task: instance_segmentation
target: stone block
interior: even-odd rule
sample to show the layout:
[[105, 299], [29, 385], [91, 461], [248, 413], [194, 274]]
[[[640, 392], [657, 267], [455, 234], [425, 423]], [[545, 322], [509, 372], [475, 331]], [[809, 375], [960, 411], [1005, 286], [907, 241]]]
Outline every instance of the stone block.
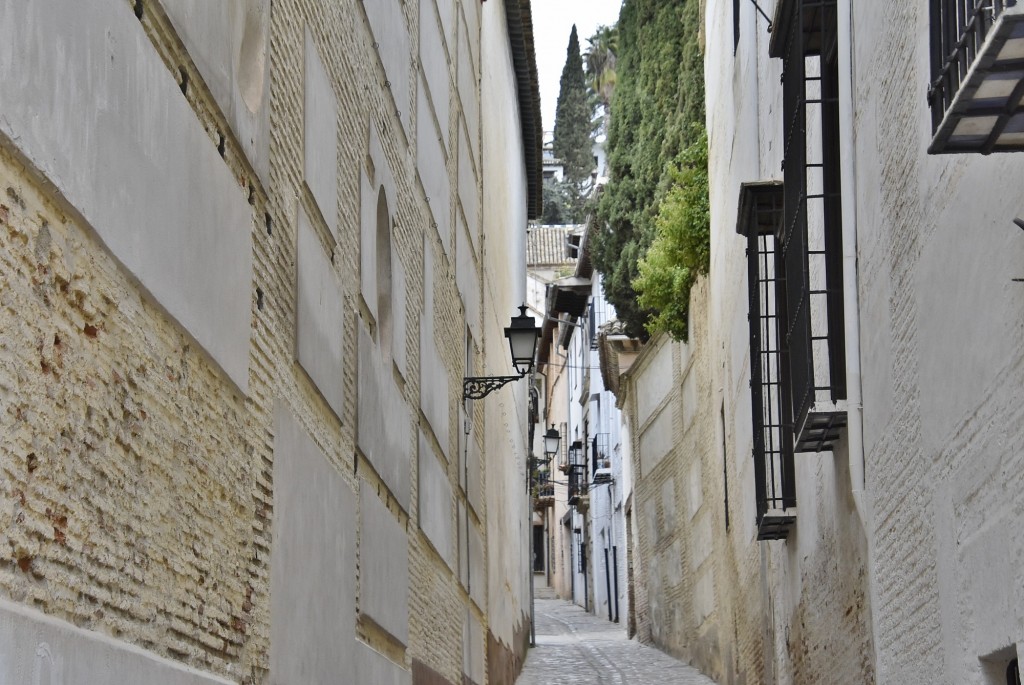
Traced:
[[465, 505], [461, 499], [457, 501], [457, 529], [458, 548], [457, 552], [459, 569], [458, 570], [460, 582], [464, 588], [469, 588], [469, 575], [470, 571], [469, 558], [467, 519], [467, 510]]
[[421, 89], [418, 97], [417, 116], [417, 168], [421, 184], [428, 203], [431, 216], [447, 253], [451, 246], [451, 183], [447, 168], [447, 160], [442, 141], [442, 136], [437, 127], [431, 114], [425, 93], [425, 89]]
[[419, 486], [418, 490], [419, 520], [420, 527], [450, 568], [457, 570], [454, 562], [453, 507], [452, 488], [447, 474], [424, 435], [420, 431], [419, 446]]
[[370, 29], [388, 81], [390, 85], [389, 89], [394, 99], [396, 109], [404, 126], [409, 122], [410, 108], [409, 104], [411, 64], [411, 46], [401, 0], [364, 0], [363, 5], [370, 25]]
[[229, 2], [209, 2], [205, 0], [163, 0], [162, 5], [214, 98], [230, 125], [248, 160], [265, 185], [269, 183], [269, 52], [270, 0], [233, 0]]
[[337, 128], [338, 108], [337, 97], [313, 37], [307, 26], [305, 33], [304, 66], [304, 178], [319, 209], [334, 237], [338, 238], [338, 139]]
[[640, 435], [640, 468], [642, 477], [649, 476], [652, 471], [671, 450], [675, 444], [672, 428], [672, 409], [671, 403], [664, 407]]
[[409, 637], [408, 627], [409, 617], [408, 602], [409, 570], [408, 541], [406, 532], [369, 484], [364, 481], [361, 485], [360, 588], [360, 610], [402, 643], [407, 645]]
[[283, 403], [275, 404], [274, 435], [274, 511], [270, 579], [270, 676], [272, 682], [331, 682], [336, 675], [351, 670], [355, 642], [356, 510], [355, 494]]
[[435, 270], [432, 247], [426, 242], [424, 252], [424, 307], [420, 322], [420, 394], [421, 408], [430, 425], [433, 432], [447, 459], [450, 448], [449, 443], [450, 397], [449, 377], [437, 345], [434, 329], [435, 298], [434, 293]]
[[459, 197], [474, 252], [477, 252], [479, 247], [477, 237], [478, 229], [481, 220], [480, 213], [479, 185], [477, 172], [473, 160], [473, 153], [464, 127], [460, 125], [459, 129], [458, 172], [458, 189]]
[[247, 198], [135, 18], [118, 3], [72, 4], [51, 0], [26, 3], [19, 0], [1, 0], [0, 5], [0, 95], [0, 144], [14, 147], [81, 214], [110, 251], [166, 311], [192, 335], [243, 393], [248, 391], [252, 269], [251, 212]]
[[356, 679], [355, 683], [359, 685], [412, 685], [412, 674], [380, 653], [363, 643], [358, 643], [355, 668]]
[[481, 610], [486, 611], [486, 592], [488, 580], [484, 549], [483, 537], [474, 525], [470, 523], [468, 538], [469, 576], [469, 593], [471, 598]]
[[[435, 13], [434, 3], [429, 0], [422, 0], [419, 4], [420, 63], [437, 123], [447, 148], [449, 132], [450, 82], [448, 59], [442, 36], [442, 31]], [[422, 119], [417, 125], [423, 125]]]
[[673, 344], [662, 344], [648, 364], [638, 375], [637, 384], [644, 388], [644, 392], [638, 393], [636, 401], [637, 407], [637, 424], [642, 426], [652, 415], [664, 399], [672, 389], [673, 381]]
[[471, 154], [468, 155], [476, 164], [479, 159], [479, 138], [480, 130], [479, 73], [474, 64], [469, 59], [472, 49], [467, 46], [466, 29], [463, 25], [459, 47], [458, 78], [458, 86], [459, 98], [462, 105], [463, 121], [467, 131]]
[[484, 666], [485, 657], [484, 646], [484, 632], [481, 624], [468, 606], [465, 611], [465, 618], [463, 632], [463, 673], [472, 683], [483, 684], [485, 679]]
[[140, 683], [155, 685], [226, 685], [233, 682], [174, 662], [130, 644], [102, 634], [82, 629], [21, 605], [0, 599], [0, 682], [21, 685], [63, 685], [67, 683], [103, 683], [107, 685], [133, 685]]
[[297, 226], [297, 309], [296, 358], [337, 416], [342, 417], [344, 410], [344, 309], [342, 292], [334, 268], [305, 212], [299, 206]]
[[359, 347], [357, 440], [359, 448], [373, 466], [393, 495], [407, 512], [409, 507], [411, 478], [410, 437], [412, 426], [411, 412], [395, 381], [389, 356], [383, 355], [363, 326], [358, 326]]

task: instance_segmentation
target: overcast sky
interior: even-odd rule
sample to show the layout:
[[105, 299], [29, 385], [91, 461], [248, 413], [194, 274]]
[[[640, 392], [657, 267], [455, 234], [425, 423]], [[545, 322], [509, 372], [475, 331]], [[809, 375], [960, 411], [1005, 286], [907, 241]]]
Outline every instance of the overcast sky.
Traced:
[[588, 45], [586, 41], [595, 31], [599, 25], [611, 25], [617, 21], [622, 0], [533, 0], [531, 4], [536, 55], [538, 66], [542, 114], [545, 132], [553, 130], [560, 78], [566, 59], [566, 50], [572, 25], [576, 24], [582, 52]]

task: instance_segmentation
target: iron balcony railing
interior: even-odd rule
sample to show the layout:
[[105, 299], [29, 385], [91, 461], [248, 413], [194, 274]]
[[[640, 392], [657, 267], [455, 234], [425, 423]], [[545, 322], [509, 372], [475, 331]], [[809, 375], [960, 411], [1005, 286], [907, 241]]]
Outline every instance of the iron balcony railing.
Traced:
[[1016, 0], [930, 0], [930, 19], [932, 78], [928, 92], [928, 101], [931, 107], [933, 133], [939, 128], [961, 85], [978, 56], [990, 31], [998, 18], [1006, 9], [1016, 6]]

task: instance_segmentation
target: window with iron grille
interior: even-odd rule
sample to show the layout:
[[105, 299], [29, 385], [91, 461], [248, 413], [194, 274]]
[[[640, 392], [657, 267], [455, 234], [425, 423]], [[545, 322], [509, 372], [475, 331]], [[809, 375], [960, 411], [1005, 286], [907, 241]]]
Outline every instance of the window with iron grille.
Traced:
[[771, 40], [770, 54], [783, 59], [783, 216], [774, 250], [780, 251], [786, 277], [780, 346], [786, 350], [794, 448], [796, 452], [830, 450], [846, 420], [844, 403], [846, 396], [840, 175], [837, 18], [836, 0], [782, 0], [777, 13], [777, 28]]
[[568, 451], [569, 468], [568, 473], [568, 503], [574, 506], [579, 505], [581, 497], [587, 494], [587, 469], [586, 456], [584, 452], [584, 443], [578, 440], [573, 442]]
[[933, 139], [929, 147], [929, 153], [995, 152], [1024, 150], [1024, 53], [1020, 46], [1024, 33], [1024, 4], [1013, 0], [929, 0], [930, 8], [931, 77], [927, 96], [931, 111]]
[[739, 206], [737, 231], [747, 238], [747, 248], [751, 391], [756, 518], [759, 540], [785, 539], [795, 521], [794, 509], [796, 505], [792, 408], [788, 375], [788, 354], [785, 346], [787, 318], [786, 264], [778, 236], [782, 232], [784, 199], [783, 184], [777, 181], [742, 184]]
[[603, 468], [605, 461], [610, 460], [609, 437], [609, 433], [596, 433], [592, 439], [591, 444], [591, 467], [592, 473], [596, 473], [598, 469]]

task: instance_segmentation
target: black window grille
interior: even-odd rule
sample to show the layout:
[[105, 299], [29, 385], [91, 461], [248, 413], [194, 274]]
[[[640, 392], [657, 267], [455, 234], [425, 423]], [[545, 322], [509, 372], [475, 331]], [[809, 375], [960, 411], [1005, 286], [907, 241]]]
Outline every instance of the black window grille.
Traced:
[[603, 468], [605, 460], [610, 460], [609, 437], [609, 433], [596, 433], [591, 442], [591, 456], [592, 454], [591, 469], [595, 474], [599, 468]]
[[577, 573], [586, 573], [587, 567], [587, 550], [582, 531], [580, 528], [575, 528], [574, 531], [578, 547], [577, 562]]
[[568, 452], [569, 467], [568, 472], [568, 503], [573, 506], [581, 505], [581, 498], [586, 495], [588, 491], [587, 470], [587, 462], [582, 441], [574, 441]]
[[595, 299], [591, 299], [589, 306], [588, 319], [588, 337], [591, 351], [597, 349], [598, 344], [597, 331], [599, 323], [597, 319], [598, 309]]
[[784, 183], [783, 220], [778, 239], [785, 270], [785, 316], [782, 343], [787, 353], [795, 451], [819, 451], [831, 448], [847, 418], [840, 404], [846, 398], [841, 207], [839, 160], [837, 19], [836, 0], [782, 0], [771, 45], [772, 55], [783, 59], [783, 171]]
[[737, 230], [748, 239], [747, 249], [751, 387], [756, 518], [759, 540], [785, 539], [795, 521], [793, 511], [796, 501], [792, 407], [788, 377], [788, 351], [786, 347], [787, 305], [786, 261], [778, 237], [782, 230], [784, 210], [783, 184], [777, 182], [745, 183], [741, 188]]
[[535, 493], [537, 498], [552, 498], [554, 495], [554, 482], [551, 480], [549, 471], [545, 470], [534, 470]]

